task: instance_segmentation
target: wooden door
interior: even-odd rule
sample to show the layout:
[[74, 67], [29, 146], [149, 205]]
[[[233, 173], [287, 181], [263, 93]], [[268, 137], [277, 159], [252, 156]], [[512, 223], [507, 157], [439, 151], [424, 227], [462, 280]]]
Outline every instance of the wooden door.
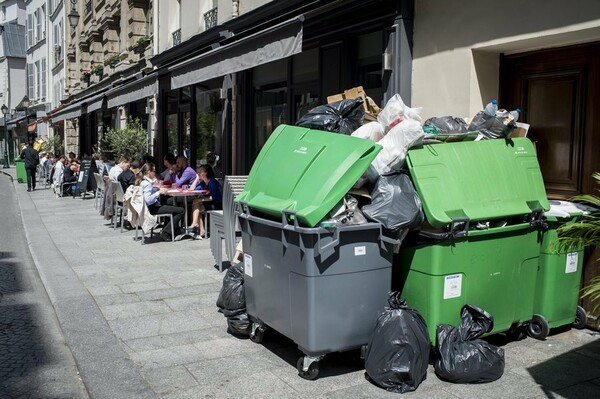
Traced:
[[531, 125], [528, 136], [535, 143], [541, 168], [549, 198], [566, 199], [581, 193], [592, 193], [595, 188], [591, 174], [600, 170], [600, 126], [598, 117], [600, 104], [600, 43], [589, 45], [577, 46], [502, 57], [500, 82], [501, 88], [499, 105], [508, 109], [521, 108], [522, 112], [520, 120]]

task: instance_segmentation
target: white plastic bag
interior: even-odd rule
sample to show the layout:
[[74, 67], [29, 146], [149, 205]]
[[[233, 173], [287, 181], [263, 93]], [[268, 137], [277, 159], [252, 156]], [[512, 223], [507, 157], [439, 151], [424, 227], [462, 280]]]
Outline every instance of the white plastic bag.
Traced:
[[373, 121], [365, 124], [360, 127], [351, 134], [351, 136], [370, 140], [376, 142], [380, 141], [384, 136], [384, 129], [382, 125], [377, 121]]
[[[378, 176], [400, 171], [405, 163], [405, 159], [408, 149], [421, 144], [425, 134], [419, 122], [412, 119], [407, 119], [394, 126], [378, 143], [384, 147], [373, 161], [370, 168], [367, 172], [367, 176], [372, 183]], [[376, 174], [372, 173], [374, 168]]]
[[408, 119], [414, 120], [420, 122], [422, 121], [420, 114], [422, 108], [411, 108], [406, 106], [399, 94], [395, 94], [386, 104], [382, 111], [378, 115], [378, 121], [384, 128], [384, 132], [387, 133], [392, 128], [401, 122]]

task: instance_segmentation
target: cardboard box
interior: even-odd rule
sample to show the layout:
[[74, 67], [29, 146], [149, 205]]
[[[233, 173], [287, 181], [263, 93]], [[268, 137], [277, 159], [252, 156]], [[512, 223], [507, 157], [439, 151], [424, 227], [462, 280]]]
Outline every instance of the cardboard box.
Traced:
[[346, 99], [355, 99], [361, 97], [363, 101], [363, 105], [365, 112], [365, 120], [371, 121], [372, 120], [376, 120], [376, 115], [380, 112], [380, 108], [376, 104], [371, 98], [367, 96], [362, 86], [358, 86], [344, 91], [343, 93], [332, 95], [327, 97], [327, 102], [328, 104]]
[[526, 137], [529, 129], [530, 125], [525, 123], [516, 122], [517, 128], [513, 130], [509, 136], [509, 138], [522, 137]]

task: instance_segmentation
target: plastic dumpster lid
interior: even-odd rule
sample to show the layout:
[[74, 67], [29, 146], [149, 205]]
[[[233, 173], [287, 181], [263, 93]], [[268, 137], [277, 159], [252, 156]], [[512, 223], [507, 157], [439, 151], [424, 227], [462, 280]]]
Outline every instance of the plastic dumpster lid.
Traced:
[[512, 216], [529, 215], [550, 209], [538, 161], [531, 141], [526, 138], [516, 138], [509, 140], [501, 139], [428, 145], [408, 151], [407, 162], [413, 181], [419, 193], [428, 222], [434, 227], [438, 228], [446, 226], [457, 220], [481, 221]]
[[550, 206], [550, 210], [544, 213], [548, 216], [553, 216], [559, 218], [570, 218], [577, 215], [586, 215], [592, 212], [596, 211], [596, 209], [592, 207], [582, 204], [567, 201], [553, 200], [549, 201]]
[[243, 192], [235, 199], [244, 201], [251, 208], [272, 216], [277, 220], [281, 220], [282, 210], [292, 210], [296, 212], [299, 224], [310, 227], [316, 226], [343, 197], [365, 171], [382, 147], [372, 141], [334, 133], [308, 129], [303, 127], [280, 125], [270, 136], [253, 165]]

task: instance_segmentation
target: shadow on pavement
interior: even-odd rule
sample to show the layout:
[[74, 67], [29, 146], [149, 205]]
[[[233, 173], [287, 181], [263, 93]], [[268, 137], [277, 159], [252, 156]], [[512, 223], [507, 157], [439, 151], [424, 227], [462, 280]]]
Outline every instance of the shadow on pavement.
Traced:
[[37, 321], [35, 305], [21, 304], [8, 295], [13, 294], [18, 294], [25, 291], [19, 271], [19, 264], [14, 260], [15, 256], [12, 252], [0, 252], [0, 398], [35, 398], [39, 383], [36, 379], [36, 370], [52, 361], [46, 348], [43, 335], [42, 326]]
[[571, 351], [552, 358], [526, 369], [537, 384], [542, 385], [547, 397], [552, 398], [558, 395], [563, 398], [568, 398], [573, 399], [577, 398], [590, 397], [586, 391], [596, 392], [596, 397], [600, 390], [600, 341], [596, 340]]

